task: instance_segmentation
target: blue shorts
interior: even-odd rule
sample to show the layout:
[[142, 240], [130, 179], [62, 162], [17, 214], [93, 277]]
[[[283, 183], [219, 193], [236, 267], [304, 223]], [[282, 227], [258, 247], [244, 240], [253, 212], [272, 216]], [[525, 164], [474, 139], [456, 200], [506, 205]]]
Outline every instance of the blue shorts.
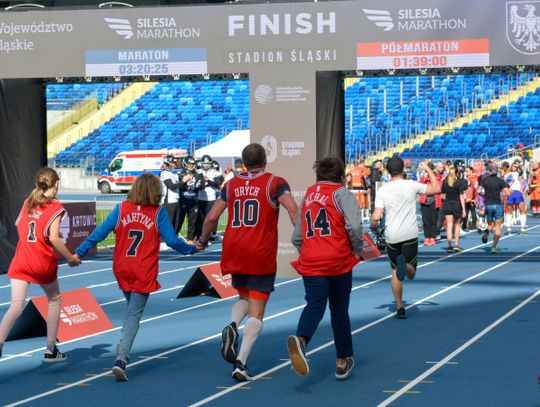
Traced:
[[507, 198], [507, 204], [512, 205], [517, 205], [524, 202], [524, 198], [522, 192], [520, 191], [515, 190], [511, 193], [513, 194], [508, 197]]
[[492, 222], [490, 221], [498, 220], [503, 218], [503, 205], [501, 204], [492, 204], [490, 205], [486, 205], [485, 208], [485, 217], [487, 222]]

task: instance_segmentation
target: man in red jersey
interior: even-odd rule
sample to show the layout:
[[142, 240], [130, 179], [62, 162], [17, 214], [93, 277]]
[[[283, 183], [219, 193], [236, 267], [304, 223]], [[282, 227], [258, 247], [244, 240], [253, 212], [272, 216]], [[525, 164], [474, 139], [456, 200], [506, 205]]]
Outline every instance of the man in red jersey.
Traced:
[[[247, 381], [252, 379], [246, 366], [248, 356], [262, 328], [265, 306], [274, 287], [277, 268], [276, 260], [278, 243], [278, 221], [280, 204], [286, 209], [293, 225], [296, 221], [298, 208], [291, 195], [288, 183], [282, 178], [264, 171], [266, 164], [266, 152], [260, 144], [252, 143], [245, 147], [242, 153], [242, 160], [247, 171], [237, 175], [224, 185], [221, 195], [206, 218], [199, 243], [203, 248], [207, 245], [210, 234], [222, 213], [228, 209], [228, 222], [223, 241], [221, 264], [222, 275], [232, 274], [232, 284], [239, 292], [239, 301], [233, 304], [231, 322], [223, 329], [221, 354], [226, 361], [234, 365], [232, 377], [238, 381]], [[248, 316], [239, 353], [237, 349], [238, 327], [246, 316]]]
[[307, 303], [300, 317], [296, 335], [288, 336], [287, 343], [293, 369], [301, 376], [308, 375], [309, 368], [305, 355], [305, 348], [312, 338], [325, 312], [327, 301], [329, 304], [337, 358], [335, 375], [338, 380], [346, 379], [354, 366], [352, 339], [348, 310], [352, 283], [352, 269], [359, 261], [360, 252], [363, 244], [361, 210], [357, 201], [352, 193], [344, 188], [345, 170], [343, 162], [337, 158], [329, 157], [315, 163], [317, 183], [307, 189], [297, 223], [291, 241], [299, 251], [300, 255], [297, 261], [292, 262], [293, 267], [303, 276]]

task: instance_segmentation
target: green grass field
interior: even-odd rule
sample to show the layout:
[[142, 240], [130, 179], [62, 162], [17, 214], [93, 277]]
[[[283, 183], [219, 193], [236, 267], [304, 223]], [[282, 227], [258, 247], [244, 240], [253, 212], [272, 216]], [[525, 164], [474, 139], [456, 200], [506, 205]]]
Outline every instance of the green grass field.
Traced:
[[[105, 220], [112, 210], [97, 209], [96, 212], [96, 218], [97, 226], [101, 225]], [[218, 231], [224, 231], [227, 223], [227, 210], [221, 217], [218, 226]], [[115, 242], [115, 237], [114, 233], [110, 233], [107, 237], [102, 243], [103, 245], [110, 246], [114, 246]], [[186, 236], [187, 232], [187, 217], [180, 232], [181, 236]]]

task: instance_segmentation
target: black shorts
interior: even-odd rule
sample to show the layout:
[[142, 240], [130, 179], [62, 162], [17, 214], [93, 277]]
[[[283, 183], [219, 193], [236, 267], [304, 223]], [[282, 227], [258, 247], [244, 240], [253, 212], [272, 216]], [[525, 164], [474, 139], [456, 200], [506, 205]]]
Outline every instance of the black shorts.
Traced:
[[402, 255], [405, 257], [406, 262], [412, 266], [416, 269], [418, 262], [418, 238], [414, 238], [403, 242], [395, 243], [386, 243], [387, 250], [387, 254], [392, 268], [397, 270], [397, 256]]
[[258, 291], [262, 292], [269, 293], [274, 291], [274, 285], [276, 274], [275, 273], [271, 274], [258, 275], [238, 274], [232, 274], [232, 286], [237, 289], [241, 287], [246, 287], [250, 290]]
[[448, 201], [444, 201], [441, 210], [442, 211], [442, 215], [446, 216], [448, 215], [452, 215], [457, 219], [462, 218], [462, 209], [461, 204], [460, 202]]

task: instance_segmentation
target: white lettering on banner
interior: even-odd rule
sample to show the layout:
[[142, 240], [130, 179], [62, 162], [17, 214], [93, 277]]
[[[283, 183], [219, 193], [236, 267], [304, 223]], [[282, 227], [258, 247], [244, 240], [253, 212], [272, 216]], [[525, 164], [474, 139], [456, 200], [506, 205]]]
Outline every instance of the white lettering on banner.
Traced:
[[138, 18], [137, 21], [137, 28], [156, 28], [173, 27], [177, 27], [176, 22], [174, 18]]
[[200, 37], [200, 29], [196, 28], [182, 28], [180, 29], [164, 29], [142, 30], [137, 30], [137, 38], [150, 39], [180, 38], [189, 38]]
[[68, 24], [49, 23], [42, 22], [34, 22], [31, 24], [17, 24], [13, 23], [9, 24], [4, 23], [0, 23], [0, 34], [4, 34], [12, 37], [19, 34], [32, 34], [55, 33], [59, 33], [72, 32], [74, 28], [73, 24], [67, 23]]
[[11, 52], [24, 51], [30, 51], [34, 50], [34, 43], [25, 39], [22, 40], [16, 39], [12, 41], [5, 41], [0, 39], [0, 52], [7, 54]]
[[77, 216], [73, 216], [69, 219], [71, 219], [71, 226], [74, 227], [78, 227], [95, 226], [96, 224], [96, 215], [81, 215]]
[[234, 51], [228, 53], [228, 64], [248, 64], [271, 63], [282, 63], [284, 60], [284, 56], [289, 57], [287, 62], [294, 63], [307, 63], [312, 64], [316, 62], [333, 62], [337, 61], [337, 49], [294, 49], [286, 53], [282, 50], [264, 51]]
[[451, 52], [455, 52], [459, 51], [459, 41], [426, 41], [420, 42], [417, 41], [413, 42], [395, 42], [383, 43], [381, 47], [381, 54], [394, 54], [398, 53], [400, 54], [405, 53], [409, 54], [420, 53], [430, 53]]
[[[438, 8], [418, 8], [416, 9], [402, 9], [398, 10], [397, 15], [398, 20], [397, 25], [398, 31], [419, 31], [452, 30], [467, 29], [467, 18], [444, 18]], [[362, 9], [367, 18], [384, 31], [389, 31], [393, 30], [395, 26], [393, 18], [390, 10], [368, 9]]]
[[169, 60], [169, 50], [144, 50], [142, 51], [118, 51], [118, 61], [136, 61], [159, 60]]
[[313, 23], [314, 16], [310, 13], [299, 13], [295, 15], [289, 13], [268, 15], [264, 14], [256, 15], [232, 15], [228, 17], [228, 36], [233, 37], [239, 33], [246, 32], [250, 36], [261, 35], [259, 36], [274, 35], [311, 34], [315, 28], [317, 34], [330, 33], [335, 33], [336, 29], [335, 12], [329, 12], [326, 17], [324, 12], [317, 12]]
[[398, 17], [401, 19], [414, 19], [435, 18], [442, 18], [438, 8], [430, 9], [432, 8], [425, 8], [423, 9], [402, 9], [398, 11]]
[[81, 324], [88, 322], [93, 321], [98, 319], [98, 314], [92, 311], [88, 312], [84, 312], [84, 309], [78, 304], [74, 304], [72, 305], [64, 306], [61, 315], [62, 322], [67, 323], [69, 326]]

